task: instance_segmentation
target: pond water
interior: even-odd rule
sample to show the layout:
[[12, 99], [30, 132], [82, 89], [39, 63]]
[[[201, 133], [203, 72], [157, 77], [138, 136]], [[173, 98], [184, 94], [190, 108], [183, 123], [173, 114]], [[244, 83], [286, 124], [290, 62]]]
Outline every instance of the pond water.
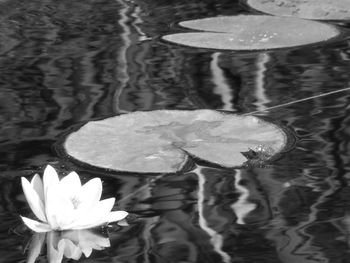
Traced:
[[[133, 1], [113, 0], [12, 0], [0, 2], [0, 194], [0, 262], [26, 262], [29, 242], [33, 234], [23, 224], [18, 215], [33, 217], [22, 192], [20, 176], [31, 178], [36, 172], [41, 174], [46, 164], [52, 164], [62, 175], [76, 170], [84, 181], [97, 176], [102, 178], [104, 187], [103, 197], [117, 197], [117, 208], [126, 210], [133, 215], [128, 227], [114, 227], [109, 230], [110, 247], [100, 251], [94, 250], [89, 258], [81, 257], [78, 262], [198, 262], [281, 263], [349, 262], [350, 240], [350, 90], [337, 91], [350, 87], [350, 45], [347, 22], [336, 24], [345, 33], [342, 37], [333, 41], [308, 46], [267, 51], [238, 52], [198, 49], [162, 42], [161, 35], [184, 31], [175, 24], [180, 21], [219, 15], [258, 14], [239, 1], [225, 0], [137, 0]], [[221, 109], [240, 114], [252, 113], [274, 120], [294, 130], [296, 139], [295, 147], [267, 166], [241, 169], [222, 169], [199, 164], [190, 172], [159, 176], [112, 172], [85, 166], [59, 154], [58, 150], [63, 137], [75, 127], [90, 121], [129, 112], [155, 109]], [[47, 262], [46, 251], [42, 250], [37, 262]], [[65, 258], [62, 262], [74, 262]]]

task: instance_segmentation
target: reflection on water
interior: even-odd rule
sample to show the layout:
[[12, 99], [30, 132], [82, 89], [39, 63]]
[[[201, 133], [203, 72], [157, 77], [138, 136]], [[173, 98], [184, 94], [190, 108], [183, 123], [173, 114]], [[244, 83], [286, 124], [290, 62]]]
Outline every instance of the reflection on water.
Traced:
[[65, 258], [77, 260], [80, 259], [83, 254], [87, 257], [89, 257], [93, 250], [102, 250], [110, 246], [110, 242], [108, 237], [101, 233], [99, 233], [90, 229], [86, 229], [82, 230], [75, 230], [59, 232], [53, 231], [46, 233], [37, 233], [33, 234], [32, 239], [29, 245], [29, 249], [27, 262], [31, 263], [36, 261], [40, 254], [46, 239], [47, 253], [47, 258], [49, 262], [60, 263], [64, 257]]
[[[184, 30], [175, 25], [177, 21], [212, 16], [254, 12], [237, 1], [199, 0], [174, 1], [142, 0], [83, 0], [69, 1], [37, 0], [25, 1], [14, 0], [0, 3], [0, 147], [0, 251], [3, 262], [25, 262], [29, 253], [23, 253], [31, 236], [17, 215], [30, 215], [20, 185], [20, 176], [32, 176], [49, 163], [64, 173], [74, 170], [83, 176], [83, 182], [99, 175], [103, 180], [106, 197], [117, 197], [119, 207], [134, 214], [137, 220], [128, 227], [109, 233], [110, 247], [97, 242], [104, 250], [94, 250], [89, 257], [77, 245], [80, 241], [71, 236], [65, 238], [64, 246], [73, 258], [82, 255], [78, 262], [268, 262], [294, 263], [299, 262], [345, 262], [349, 259], [350, 167], [349, 159], [350, 141], [350, 91], [345, 91], [322, 97], [317, 95], [347, 88], [350, 82], [349, 67], [350, 48], [347, 37], [333, 42], [304, 47], [260, 52], [221, 52], [176, 46], [159, 41], [159, 36]], [[158, 176], [117, 173], [88, 168], [63, 158], [54, 151], [62, 136], [73, 127], [90, 120], [138, 110], [167, 109], [195, 109], [199, 108], [223, 109], [240, 114], [260, 110], [257, 114], [276, 120], [293, 128], [298, 139], [295, 148], [269, 166], [230, 170], [197, 165], [192, 172]], [[312, 96], [316, 98], [267, 110], [272, 107]], [[46, 262], [46, 253], [41, 252], [37, 262]], [[33, 246], [32, 258], [38, 254], [39, 246]], [[44, 241], [39, 236], [36, 245]], [[61, 237], [50, 239], [55, 243]]]
[[215, 85], [213, 91], [213, 93], [218, 95], [222, 98], [220, 98], [223, 104], [222, 107], [216, 109], [228, 110], [231, 111], [235, 111], [233, 103], [234, 99], [231, 86], [228, 82], [228, 78], [225, 77], [224, 72], [218, 65], [218, 61], [219, 59], [220, 53], [217, 52], [212, 55], [212, 60], [210, 64], [210, 68], [212, 72], [212, 78], [211, 78]]
[[270, 58], [268, 53], [262, 53], [258, 55], [256, 65], [257, 69], [256, 78], [256, 87], [255, 96], [257, 100], [255, 103], [256, 107], [258, 111], [262, 111], [266, 109], [266, 105], [270, 102], [269, 98], [266, 95], [265, 86], [264, 88], [265, 82], [265, 72], [267, 69], [267, 65], [265, 65], [269, 62]]

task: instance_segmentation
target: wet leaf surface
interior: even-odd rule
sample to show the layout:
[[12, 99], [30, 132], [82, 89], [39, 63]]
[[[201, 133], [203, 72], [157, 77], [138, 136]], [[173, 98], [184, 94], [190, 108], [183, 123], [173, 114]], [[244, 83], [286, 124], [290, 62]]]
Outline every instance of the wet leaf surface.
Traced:
[[226, 167], [234, 167], [241, 166], [248, 159], [241, 153], [251, 149], [257, 149], [262, 146], [271, 148], [271, 154], [277, 153], [284, 148], [286, 141], [286, 135], [283, 130], [276, 125], [251, 116], [239, 116], [210, 110], [178, 111], [159, 110], [146, 112], [135, 112], [88, 123], [75, 132], [69, 135], [64, 144], [67, 153], [76, 159], [94, 166], [116, 170], [143, 173], [170, 173], [180, 171], [186, 163], [189, 155], [213, 163]]
[[307, 0], [309, 1], [301, 0], [248, 0], [247, 2], [252, 8], [256, 9], [265, 13], [271, 14], [279, 16], [290, 16], [308, 19], [325, 20], [350, 20], [350, 1], [346, 0]]
[[180, 33], [163, 36], [163, 39], [170, 42], [193, 47], [229, 50], [260, 50], [300, 46], [324, 41], [332, 38], [338, 35], [339, 31], [333, 26], [318, 22], [294, 18], [283, 17], [246, 15], [240, 15], [238, 16], [226, 16], [200, 19], [181, 22], [179, 25], [190, 29], [201, 30], [201, 32]]

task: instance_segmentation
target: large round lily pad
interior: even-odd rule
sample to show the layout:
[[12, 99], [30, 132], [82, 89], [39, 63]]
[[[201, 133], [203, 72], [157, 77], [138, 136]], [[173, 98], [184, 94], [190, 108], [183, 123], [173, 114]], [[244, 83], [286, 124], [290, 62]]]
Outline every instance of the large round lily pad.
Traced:
[[325, 41], [338, 35], [339, 31], [334, 26], [315, 21], [306, 20], [288, 17], [279, 17], [259, 15], [241, 15], [237, 16], [228, 16], [208, 18], [186, 21], [180, 23], [181, 26], [197, 30], [201, 30], [201, 32], [178, 33], [163, 36], [163, 39], [170, 42], [193, 47], [217, 49], [230, 50], [261, 50], [279, 48], [292, 47]]
[[286, 135], [283, 130], [276, 125], [252, 116], [240, 116], [209, 110], [181, 111], [175, 110], [158, 110], [146, 112], [135, 112], [88, 123], [67, 137], [64, 146], [67, 153], [76, 159], [94, 166], [121, 171], [159, 173], [171, 173], [181, 170], [187, 161], [189, 155], [226, 167], [235, 167], [240, 166], [247, 160], [241, 152], [246, 152], [250, 149], [264, 148], [268, 150], [270, 155], [277, 153], [284, 148], [286, 141]]
[[325, 20], [350, 20], [350, 0], [247, 0], [248, 5], [249, 5], [253, 8], [266, 13], [275, 15], [280, 16], [290, 16], [308, 19]]

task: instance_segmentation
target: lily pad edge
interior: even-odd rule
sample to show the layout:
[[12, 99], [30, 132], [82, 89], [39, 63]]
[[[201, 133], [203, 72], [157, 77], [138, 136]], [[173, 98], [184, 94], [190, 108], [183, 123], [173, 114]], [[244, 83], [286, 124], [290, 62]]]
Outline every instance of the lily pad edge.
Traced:
[[[153, 176], [163, 174], [177, 174], [186, 172], [190, 172], [194, 168], [196, 164], [202, 165], [214, 168], [229, 169], [240, 169], [255, 166], [248, 160], [244, 163], [240, 165], [229, 167], [222, 166], [222, 165], [204, 160], [187, 152], [188, 151], [183, 150], [186, 154], [183, 163], [177, 171], [171, 172], [140, 172], [120, 170], [93, 165], [78, 159], [68, 153], [64, 146], [67, 138], [71, 133], [77, 131], [88, 122], [84, 122], [74, 126], [64, 133], [58, 142], [55, 144], [54, 149], [59, 156], [82, 167], [98, 172], [105, 171], [109, 173], [118, 175], [122, 174], [131, 175], [146, 175]], [[296, 142], [295, 134], [293, 130], [277, 121], [265, 117], [257, 116], [253, 116], [260, 121], [265, 122], [276, 127], [276, 129], [279, 129], [284, 136], [285, 141], [283, 147], [279, 149], [267, 160], [269, 164], [284, 156], [284, 154], [293, 149]], [[218, 110], [214, 110], [224, 114], [235, 114], [229, 111]], [[91, 121], [100, 121], [111, 117], [103, 117]], [[123, 114], [112, 116], [113, 118]], [[247, 151], [250, 150], [247, 146]], [[158, 111], [164, 111], [163, 109]], [[170, 111], [176, 111], [175, 109]], [[184, 111], [183, 109], [178, 111]]]

